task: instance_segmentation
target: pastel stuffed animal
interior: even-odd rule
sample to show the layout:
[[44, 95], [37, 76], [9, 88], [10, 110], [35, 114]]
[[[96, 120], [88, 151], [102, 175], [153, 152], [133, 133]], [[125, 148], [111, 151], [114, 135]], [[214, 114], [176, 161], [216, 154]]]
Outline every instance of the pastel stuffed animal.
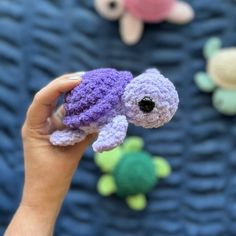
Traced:
[[157, 156], [153, 157], [148, 153], [142, 150], [143, 146], [143, 140], [138, 137], [128, 137], [122, 146], [108, 152], [101, 153], [97, 153], [94, 160], [104, 174], [99, 180], [97, 185], [98, 191], [102, 196], [109, 196], [115, 193], [126, 200], [127, 205], [132, 209], [137, 211], [144, 210], [147, 204], [146, 195], [148, 193], [155, 187], [160, 180], [168, 177], [171, 173], [171, 168], [168, 162], [164, 158]]
[[177, 0], [95, 0], [95, 6], [98, 12], [105, 18], [111, 20], [120, 20], [120, 31], [122, 39], [126, 44], [131, 45], [136, 44], [140, 39], [143, 33], [144, 27], [144, 23], [158, 23], [166, 20], [172, 23], [180, 24], [184, 24], [190, 22], [194, 17], [194, 12], [191, 6], [185, 2]]
[[99, 69], [90, 71], [83, 74], [81, 84], [75, 88], [65, 96], [65, 100], [64, 107], [66, 112], [64, 120], [67, 129], [55, 132], [51, 135], [50, 140], [53, 145], [63, 146], [72, 145], [82, 141], [88, 135], [94, 133], [98, 133], [98, 138], [93, 145], [94, 151], [101, 152], [113, 149], [122, 143], [125, 138], [129, 122], [137, 126], [141, 126], [145, 128], [158, 128], [171, 120], [177, 110], [179, 101], [178, 94], [172, 82], [163, 76], [158, 70], [154, 69], [147, 70], [146, 72], [135, 78], [130, 72], [124, 71], [118, 71], [114, 69], [106, 68], [108, 69]]
[[220, 38], [211, 38], [206, 44], [204, 50], [204, 56], [208, 59], [207, 68], [207, 72], [201, 72], [197, 73], [195, 77], [195, 81], [197, 85], [202, 91], [207, 92], [213, 92], [213, 104], [216, 109], [221, 113], [228, 115], [236, 115], [236, 47], [221, 49], [222, 44]]

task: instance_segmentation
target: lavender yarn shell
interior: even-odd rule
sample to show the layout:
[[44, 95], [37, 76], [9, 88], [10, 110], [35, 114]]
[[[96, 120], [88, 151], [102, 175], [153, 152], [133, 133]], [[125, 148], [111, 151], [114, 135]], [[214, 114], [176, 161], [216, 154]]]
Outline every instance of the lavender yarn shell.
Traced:
[[64, 108], [65, 106], [65, 112], [64, 124], [68, 127], [72, 129], [79, 129], [82, 127], [91, 126], [91, 124], [95, 124], [94, 128], [99, 127], [105, 124], [117, 114], [121, 113], [121, 98], [127, 85], [133, 78], [132, 73], [125, 71], [118, 71], [114, 69], [104, 68], [106, 69], [98, 69], [87, 72], [82, 76], [82, 80], [81, 84], [73, 89], [73, 90], [66, 94], [65, 99]]

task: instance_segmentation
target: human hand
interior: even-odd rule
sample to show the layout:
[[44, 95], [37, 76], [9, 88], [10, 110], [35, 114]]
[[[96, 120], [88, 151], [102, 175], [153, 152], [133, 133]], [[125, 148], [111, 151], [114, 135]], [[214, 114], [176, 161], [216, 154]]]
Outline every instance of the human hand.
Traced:
[[[59, 129], [63, 129], [62, 119], [64, 114], [64, 110], [62, 106], [57, 112], [53, 114], [57, 101], [58, 97], [62, 94], [72, 89], [80, 83], [81, 79], [79, 74], [68, 74], [54, 80], [36, 94], [33, 101], [28, 110], [25, 122], [22, 129], [23, 146], [24, 150], [25, 176], [25, 180], [22, 199], [20, 206], [6, 234], [7, 235], [16, 235], [11, 230], [13, 225], [22, 220], [18, 220], [19, 217], [24, 218], [28, 216], [30, 219], [24, 224], [29, 224], [29, 220], [33, 221], [31, 225], [38, 222], [45, 231], [38, 234], [34, 230], [30, 235], [52, 235], [53, 228], [62, 203], [71, 183], [71, 180], [83, 153], [94, 137], [88, 136], [84, 141], [74, 146], [62, 147], [52, 146], [49, 141], [49, 137], [52, 132]], [[22, 235], [29, 235], [25, 231]], [[17, 235], [21, 235], [18, 230]]]

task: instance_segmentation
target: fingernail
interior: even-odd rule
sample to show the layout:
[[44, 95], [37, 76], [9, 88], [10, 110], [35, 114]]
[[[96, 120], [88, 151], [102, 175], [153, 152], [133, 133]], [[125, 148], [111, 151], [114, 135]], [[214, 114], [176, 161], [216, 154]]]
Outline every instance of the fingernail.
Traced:
[[80, 72], [76, 72], [75, 74], [81, 76], [82, 76], [87, 72], [81, 71]]
[[68, 78], [70, 80], [81, 80], [82, 79], [81, 76], [75, 75]]

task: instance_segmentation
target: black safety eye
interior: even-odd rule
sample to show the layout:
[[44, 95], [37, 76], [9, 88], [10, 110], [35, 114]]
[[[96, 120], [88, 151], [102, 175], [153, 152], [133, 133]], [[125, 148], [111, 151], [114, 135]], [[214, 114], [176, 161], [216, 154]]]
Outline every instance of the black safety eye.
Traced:
[[143, 113], [148, 113], [152, 112], [155, 107], [155, 103], [153, 101], [150, 97], [144, 97], [138, 104], [141, 111], [145, 112]]
[[110, 7], [108, 8], [112, 10], [116, 9], [117, 5], [117, 2], [115, 1], [110, 1], [108, 7]]

